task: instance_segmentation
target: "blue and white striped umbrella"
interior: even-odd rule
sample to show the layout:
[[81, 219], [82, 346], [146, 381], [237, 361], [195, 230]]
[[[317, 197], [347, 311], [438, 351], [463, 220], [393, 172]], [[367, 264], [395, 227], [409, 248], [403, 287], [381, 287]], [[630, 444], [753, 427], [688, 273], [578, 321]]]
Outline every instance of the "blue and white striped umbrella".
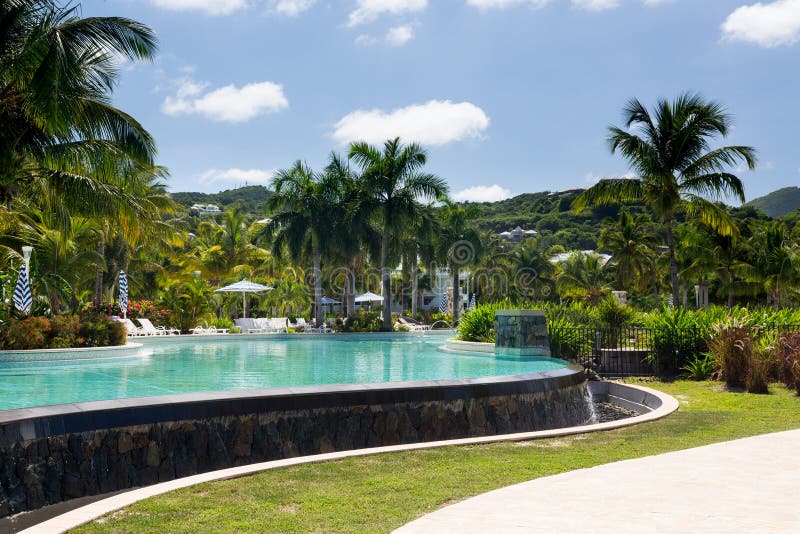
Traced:
[[476, 307], [476, 296], [473, 292], [471, 299], [470, 298], [469, 308], [470, 312], [472, 310]]
[[128, 284], [127, 277], [124, 271], [120, 271], [119, 276], [119, 302], [120, 308], [126, 318], [126, 314], [128, 305]]
[[448, 297], [447, 293], [443, 293], [442, 297], [440, 302], [439, 309], [442, 314], [447, 313], [448, 309]]
[[18, 278], [13, 295], [13, 301], [17, 309], [27, 314], [30, 312], [32, 303], [32, 296], [27, 269], [24, 265], [20, 269]]

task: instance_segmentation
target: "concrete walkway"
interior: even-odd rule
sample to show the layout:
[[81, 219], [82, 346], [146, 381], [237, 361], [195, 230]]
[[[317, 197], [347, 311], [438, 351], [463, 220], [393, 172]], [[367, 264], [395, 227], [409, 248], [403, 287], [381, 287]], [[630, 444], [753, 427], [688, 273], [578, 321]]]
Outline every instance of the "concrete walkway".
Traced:
[[396, 531], [402, 534], [444, 532], [475, 533], [520, 532], [640, 533], [649, 532], [679, 533], [756, 532], [800, 532], [800, 430], [750, 438], [650, 457], [614, 463], [539, 479], [493, 491], [441, 509], [404, 526]]

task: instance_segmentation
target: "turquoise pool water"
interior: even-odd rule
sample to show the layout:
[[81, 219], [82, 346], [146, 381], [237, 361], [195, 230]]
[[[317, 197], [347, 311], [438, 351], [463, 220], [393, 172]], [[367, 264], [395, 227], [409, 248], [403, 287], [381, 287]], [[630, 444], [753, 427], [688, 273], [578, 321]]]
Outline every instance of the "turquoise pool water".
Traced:
[[277, 387], [488, 377], [537, 372], [562, 368], [566, 362], [552, 358], [446, 353], [437, 350], [449, 336], [436, 334], [422, 336], [400, 334], [392, 336], [336, 335], [332, 336], [265, 336], [224, 339], [198, 338], [147, 340], [145, 346], [124, 356], [62, 361], [0, 362], [0, 410], [56, 404], [206, 391], [236, 390]]

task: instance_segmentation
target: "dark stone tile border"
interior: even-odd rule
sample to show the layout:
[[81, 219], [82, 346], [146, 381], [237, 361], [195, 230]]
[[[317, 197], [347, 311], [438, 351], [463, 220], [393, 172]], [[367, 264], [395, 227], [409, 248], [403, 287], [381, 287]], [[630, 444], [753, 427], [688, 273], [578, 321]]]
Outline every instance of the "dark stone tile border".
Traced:
[[291, 410], [318, 409], [363, 405], [379, 405], [414, 402], [452, 401], [458, 399], [537, 393], [578, 384], [585, 380], [583, 369], [577, 365], [557, 370], [518, 375], [467, 379], [312, 386], [193, 393], [87, 402], [0, 411], [0, 446], [7, 446], [18, 440], [28, 440], [66, 434], [138, 425]]

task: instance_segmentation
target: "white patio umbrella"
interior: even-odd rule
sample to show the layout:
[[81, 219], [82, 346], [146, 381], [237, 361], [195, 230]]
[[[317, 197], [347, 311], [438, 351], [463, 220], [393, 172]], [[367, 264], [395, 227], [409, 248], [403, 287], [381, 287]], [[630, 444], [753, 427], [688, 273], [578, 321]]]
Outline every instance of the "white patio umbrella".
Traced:
[[272, 290], [272, 287], [259, 284], [245, 280], [215, 290], [215, 292], [242, 293], [243, 305], [243, 317], [246, 317], [246, 293], [257, 293]]

